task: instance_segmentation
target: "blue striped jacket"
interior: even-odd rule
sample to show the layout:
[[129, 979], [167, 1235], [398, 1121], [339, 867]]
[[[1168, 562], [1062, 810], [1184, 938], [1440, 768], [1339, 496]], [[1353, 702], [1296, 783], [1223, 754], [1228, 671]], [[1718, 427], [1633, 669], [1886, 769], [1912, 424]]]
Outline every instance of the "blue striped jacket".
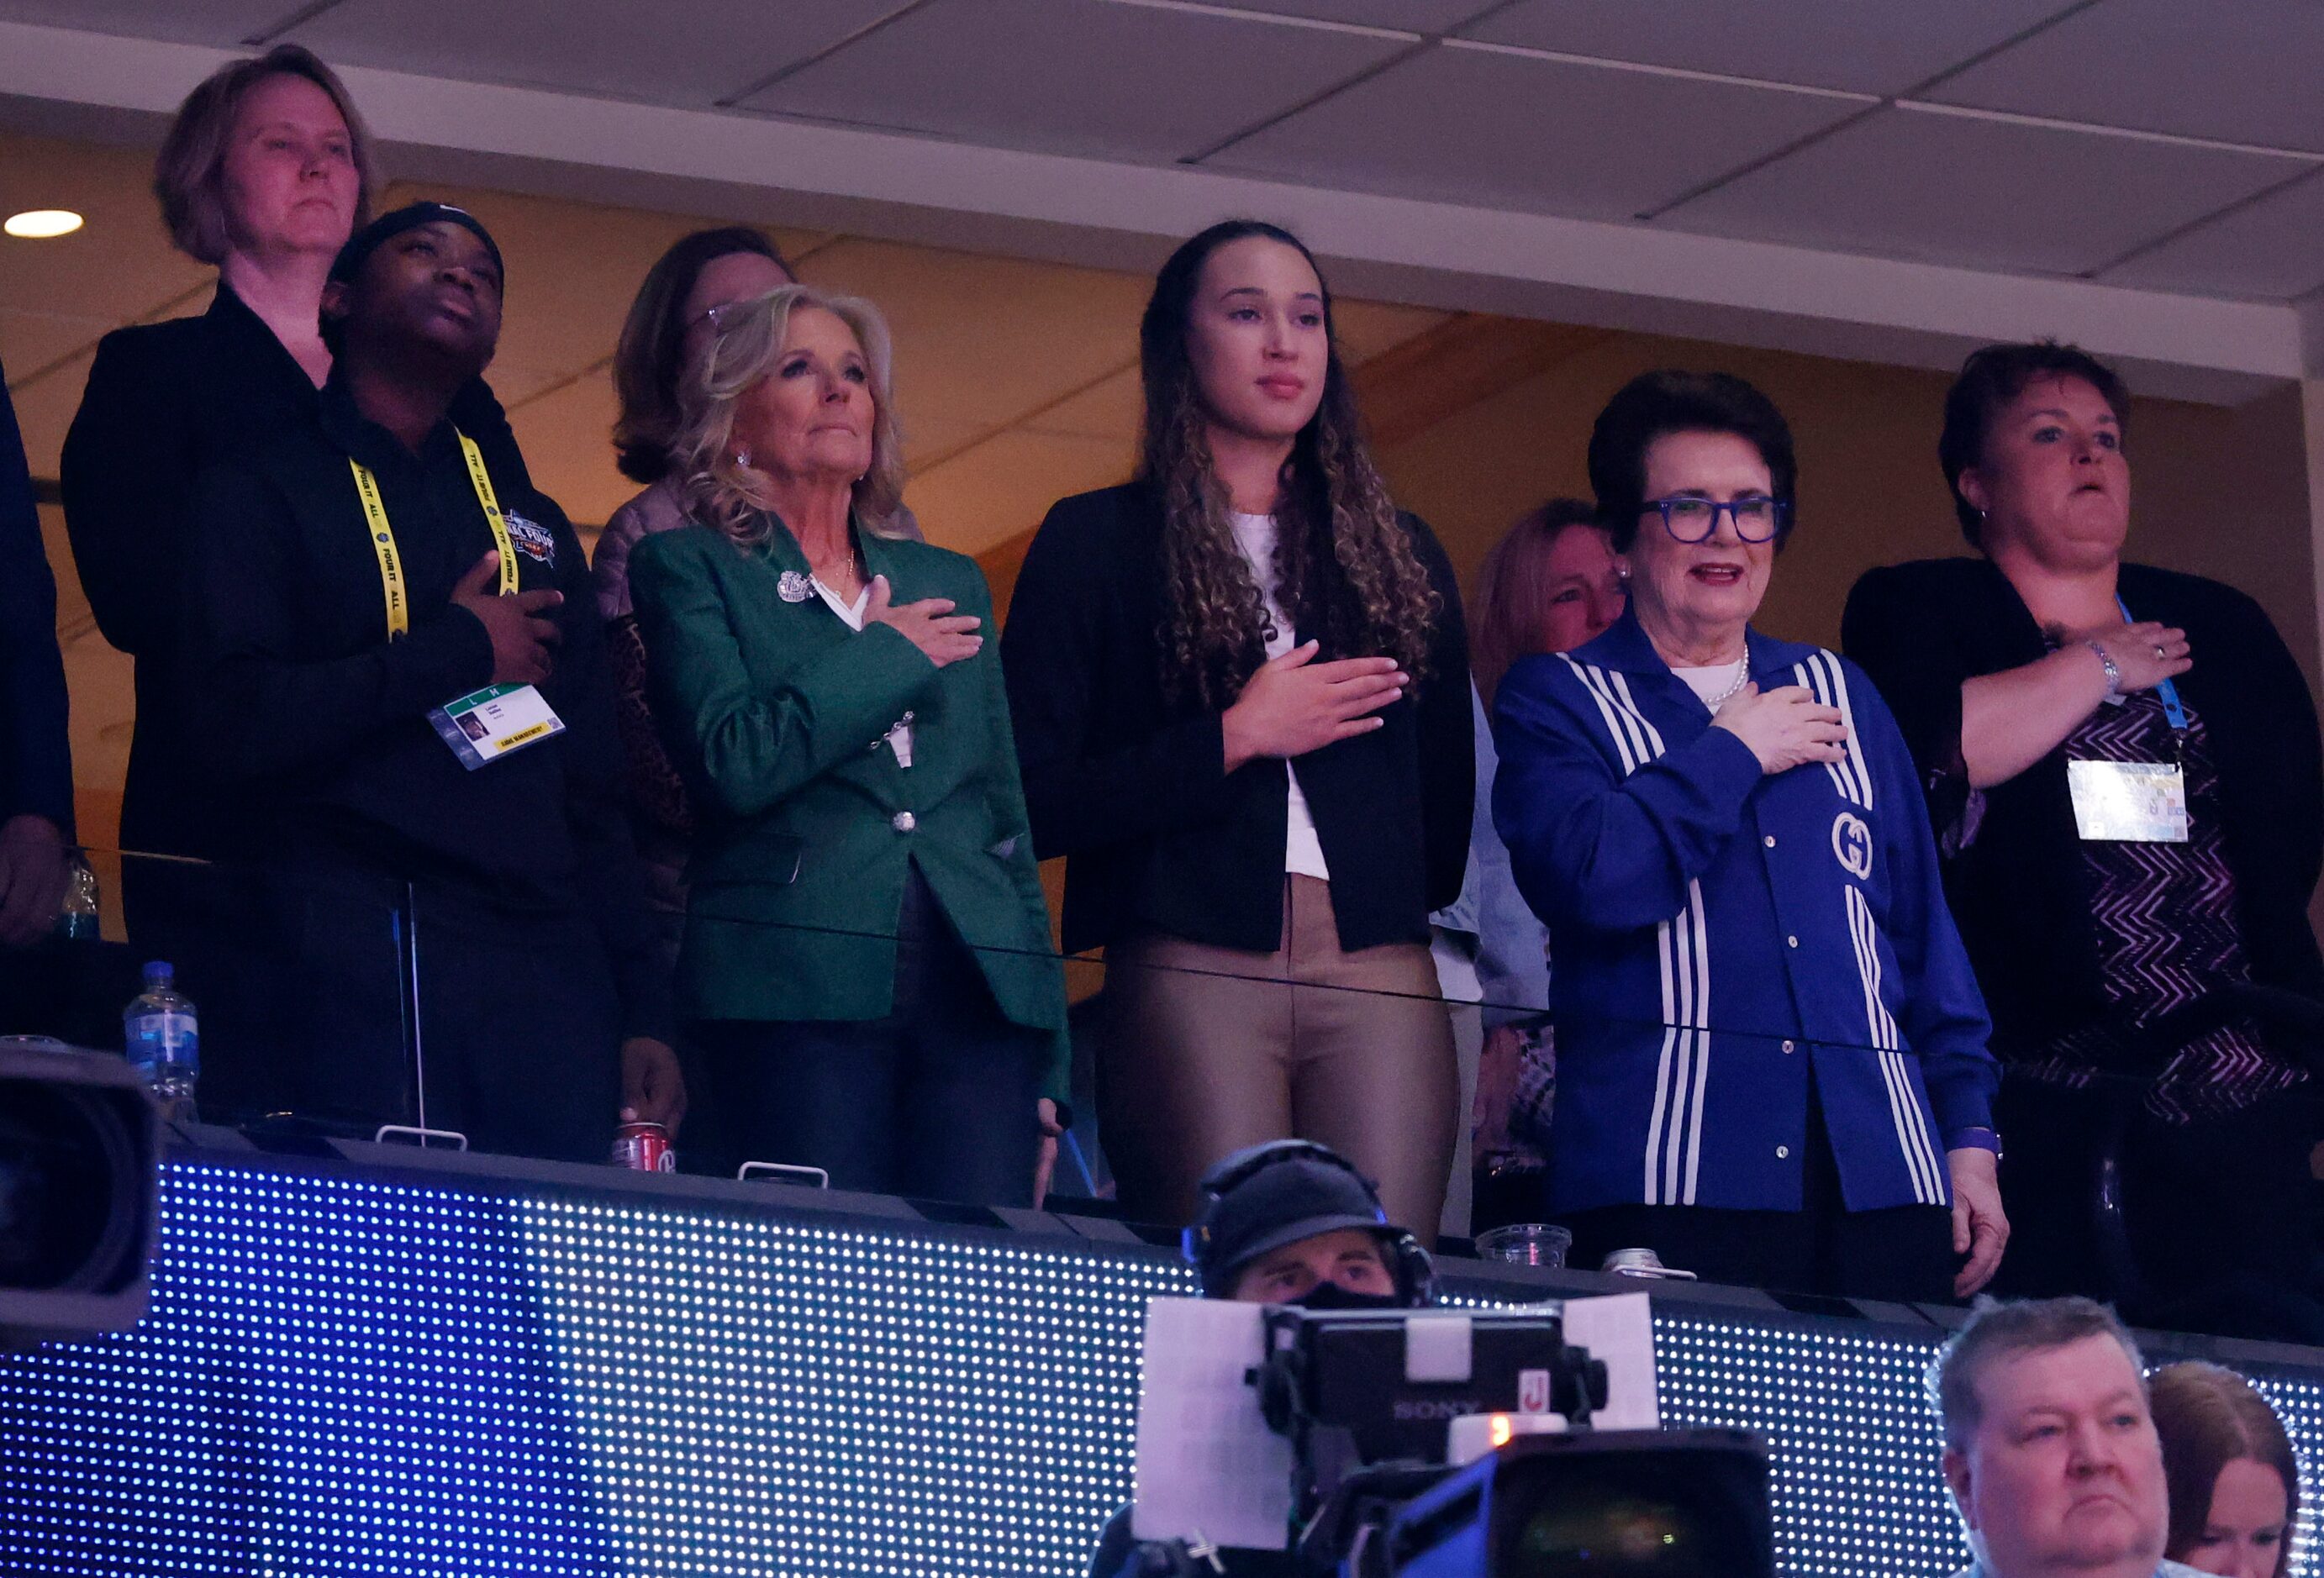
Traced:
[[1748, 634], [1750, 676], [1764, 690], [1801, 683], [1843, 713], [1850, 733], [1846, 760], [1764, 776], [1754, 756], [1669, 669], [1630, 615], [1570, 655], [1524, 658], [1501, 681], [1493, 720], [1499, 759], [1492, 807], [1521, 891], [1550, 929], [1560, 1078], [1550, 1156], [1554, 1204], [1563, 1211], [1628, 1204], [1800, 1209], [1811, 1072], [1849, 1210], [1950, 1203], [1945, 1151], [1987, 1124], [1997, 1076], [1985, 1005], [1948, 909], [1913, 761], [1885, 702], [1856, 665], [1821, 648]]

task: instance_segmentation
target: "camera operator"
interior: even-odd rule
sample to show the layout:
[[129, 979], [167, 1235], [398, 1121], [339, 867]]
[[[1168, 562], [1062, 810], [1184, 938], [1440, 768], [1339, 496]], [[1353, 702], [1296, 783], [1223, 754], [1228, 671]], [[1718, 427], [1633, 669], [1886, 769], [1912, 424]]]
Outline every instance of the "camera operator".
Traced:
[[[1201, 1277], [1203, 1297], [1319, 1309], [1423, 1307], [1434, 1302], [1433, 1275], [1427, 1255], [1410, 1234], [1389, 1224], [1374, 1187], [1349, 1161], [1323, 1144], [1284, 1139], [1239, 1151], [1213, 1166], [1199, 1184], [1200, 1216], [1185, 1233], [1184, 1252]], [[1296, 1571], [1289, 1552], [1190, 1550], [1183, 1541], [1136, 1543], [1128, 1508], [1108, 1524], [1090, 1571], [1093, 1578], [1163, 1578], [1167, 1575], [1222, 1573], [1231, 1578], [1272, 1578]]]
[[1929, 1384], [1944, 1436], [1943, 1471], [1976, 1561], [1956, 1578], [2195, 1578], [2194, 1570], [2163, 1559], [2168, 1525], [2167, 1482], [2139, 1353], [2130, 1335], [2109, 1310], [2084, 1298], [1982, 1304], [1931, 1366]]

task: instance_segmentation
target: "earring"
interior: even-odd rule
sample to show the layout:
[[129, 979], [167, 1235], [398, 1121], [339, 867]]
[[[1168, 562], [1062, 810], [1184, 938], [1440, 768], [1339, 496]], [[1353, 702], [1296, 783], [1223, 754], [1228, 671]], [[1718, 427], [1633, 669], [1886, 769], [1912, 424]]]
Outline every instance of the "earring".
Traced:
[[735, 453], [735, 463], [739, 469], [747, 470], [751, 468], [752, 458], [750, 450], [746, 447], [738, 447]]

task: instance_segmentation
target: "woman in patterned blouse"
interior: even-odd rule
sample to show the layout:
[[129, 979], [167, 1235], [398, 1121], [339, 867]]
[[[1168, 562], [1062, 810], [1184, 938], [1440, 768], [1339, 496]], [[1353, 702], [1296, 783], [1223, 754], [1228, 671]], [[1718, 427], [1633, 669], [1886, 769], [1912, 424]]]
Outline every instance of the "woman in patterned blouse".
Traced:
[[2311, 1090], [2294, 1049], [2248, 1020], [2233, 1021], [2177, 1050], [2150, 1087], [2160, 1051], [2145, 1032], [2164, 1015], [2224, 986], [2255, 984], [2324, 996], [2324, 968], [2306, 913], [2324, 858], [2324, 783], [2314, 707], [2298, 666], [2256, 602], [2218, 583], [2122, 562], [2130, 500], [2126, 392], [2113, 372], [2076, 348], [2047, 344], [1986, 347], [1970, 357], [1949, 396], [1940, 454], [1964, 531], [1979, 555], [1872, 571], [1850, 596], [1844, 638], [1894, 707], [1923, 775], [1947, 866], [1947, 889], [1995, 1019], [1994, 1050], [2009, 1071], [1996, 1110], [2015, 1237], [2001, 1281], [2015, 1293], [2110, 1292], [2098, 1263], [2089, 1214], [2109, 1097], [2137, 1102], [2125, 1156], [2125, 1207], [2144, 1274], [2165, 1291], [2190, 1291], [2238, 1272], [2272, 1280], [2313, 1261], [2308, 1154], [2316, 1134]]

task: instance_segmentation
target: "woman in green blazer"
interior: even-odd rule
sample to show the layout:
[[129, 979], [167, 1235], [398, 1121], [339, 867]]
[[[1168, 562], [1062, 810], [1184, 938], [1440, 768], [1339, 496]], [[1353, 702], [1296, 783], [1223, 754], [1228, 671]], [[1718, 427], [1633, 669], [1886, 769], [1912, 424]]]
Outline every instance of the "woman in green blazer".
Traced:
[[683, 392], [686, 425], [674, 447], [695, 523], [639, 542], [630, 573], [661, 724], [696, 794], [697, 827], [679, 972], [681, 1005], [702, 1036], [713, 1097], [724, 1105], [751, 1158], [825, 1168], [836, 1187], [995, 1204], [1026, 1204], [1039, 1193], [1065, 1078], [1064, 984], [1035, 864], [997, 655], [984, 650], [991, 595], [973, 560], [882, 533], [901, 505], [902, 468], [890, 400], [888, 331], [871, 304], [793, 285], [716, 311], [715, 342]]

